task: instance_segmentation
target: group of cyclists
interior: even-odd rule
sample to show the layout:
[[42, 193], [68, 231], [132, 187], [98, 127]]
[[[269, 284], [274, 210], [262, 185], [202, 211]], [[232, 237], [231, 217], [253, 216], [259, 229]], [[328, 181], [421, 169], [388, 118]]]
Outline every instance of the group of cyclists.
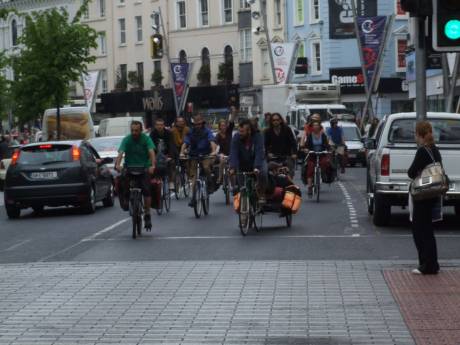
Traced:
[[[150, 175], [168, 175], [170, 193], [176, 192], [174, 183], [177, 171], [176, 166], [185, 162], [192, 193], [189, 206], [194, 207], [197, 200], [194, 196], [197, 177], [197, 167], [199, 163], [206, 179], [207, 193], [211, 194], [216, 191], [223, 182], [225, 169], [229, 172], [231, 185], [235, 195], [241, 182], [238, 177], [242, 173], [253, 173], [257, 178], [256, 187], [259, 204], [263, 205], [266, 201], [268, 191], [274, 189], [269, 185], [274, 182], [270, 175], [276, 168], [285, 167], [289, 173], [289, 178], [293, 182], [299, 155], [305, 155], [305, 167], [302, 171], [302, 178], [307, 184], [309, 197], [313, 192], [313, 179], [317, 162], [316, 155], [320, 152], [331, 152], [335, 153], [321, 155], [319, 162], [321, 170], [325, 175], [332, 176], [336, 168], [332, 158], [337, 155], [339, 168], [344, 174], [345, 164], [344, 151], [345, 143], [342, 129], [335, 118], [330, 120], [330, 126], [326, 131], [322, 125], [320, 115], [314, 114], [310, 117], [299, 140], [279, 113], [266, 113], [260, 123], [258, 118], [244, 119], [235, 124], [238, 113], [237, 107], [231, 107], [228, 120], [220, 120], [215, 136], [208, 126], [203, 116], [199, 114], [194, 117], [190, 128], [184, 117], [177, 117], [171, 129], [167, 129], [164, 119], [159, 118], [155, 120], [154, 127], [149, 134], [144, 133], [142, 123], [137, 121], [131, 122], [131, 133], [122, 140], [115, 166], [122, 179], [136, 179], [144, 197], [144, 225], [146, 229], [151, 229], [150, 209], [152, 202], [150, 183]], [[126, 174], [127, 170], [134, 167], [143, 168], [145, 173], [134, 176]], [[234, 133], [236, 125], [238, 130]]]

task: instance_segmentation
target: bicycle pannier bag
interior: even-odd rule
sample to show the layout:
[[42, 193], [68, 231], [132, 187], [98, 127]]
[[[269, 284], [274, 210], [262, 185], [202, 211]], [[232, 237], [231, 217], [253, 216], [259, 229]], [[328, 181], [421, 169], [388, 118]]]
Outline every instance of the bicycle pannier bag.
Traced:
[[236, 193], [238, 194], [234, 195], [233, 200], [233, 205], [235, 212], [239, 212], [240, 208], [240, 203], [241, 197], [240, 193]]
[[152, 200], [151, 204], [151, 208], [156, 209], [160, 209], [161, 205], [161, 193], [162, 183], [160, 179], [156, 178], [152, 178], [150, 181], [151, 195], [151, 200]]
[[424, 200], [436, 198], [445, 195], [449, 189], [449, 183], [448, 178], [441, 163], [440, 162], [436, 162], [430, 150], [426, 149], [432, 159], [434, 163], [425, 167], [417, 178], [415, 178], [410, 187], [410, 192], [414, 200]]
[[299, 210], [301, 206], [302, 201], [300, 188], [296, 186], [290, 186], [286, 188], [286, 190], [282, 204], [282, 208], [289, 210], [294, 214], [296, 214]]

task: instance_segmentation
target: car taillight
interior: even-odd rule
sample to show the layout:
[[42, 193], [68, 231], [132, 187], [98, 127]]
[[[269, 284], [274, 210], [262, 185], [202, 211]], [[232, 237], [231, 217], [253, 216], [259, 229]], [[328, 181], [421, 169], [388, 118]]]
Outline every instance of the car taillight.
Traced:
[[45, 145], [40, 145], [39, 148], [42, 149], [51, 149], [52, 147], [52, 145], [50, 144], [43, 144]]
[[390, 156], [389, 154], [385, 154], [382, 156], [381, 163], [381, 176], [389, 176], [390, 174]]
[[16, 165], [18, 160], [20, 156], [20, 150], [16, 150], [13, 154], [12, 156], [11, 163], [9, 163], [13, 166]]
[[79, 161], [81, 156], [81, 153], [79, 148], [75, 146], [73, 146], [72, 149], [72, 157], [73, 161]]

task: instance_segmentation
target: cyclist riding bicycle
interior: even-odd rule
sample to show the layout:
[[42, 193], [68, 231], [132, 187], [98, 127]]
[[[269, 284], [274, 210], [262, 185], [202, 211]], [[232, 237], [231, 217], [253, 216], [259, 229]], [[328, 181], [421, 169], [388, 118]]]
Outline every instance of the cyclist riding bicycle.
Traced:
[[346, 146], [344, 136], [343, 128], [338, 126], [338, 119], [333, 117], [330, 121], [330, 125], [331, 127], [327, 129], [326, 133], [330, 142], [330, 144], [338, 149], [337, 151], [339, 163], [340, 165], [342, 175], [345, 173], [345, 150]]
[[[151, 207], [151, 197], [149, 175], [153, 174], [155, 170], [155, 164], [156, 160], [155, 153], [155, 146], [149, 136], [143, 133], [143, 126], [141, 122], [137, 121], [131, 121], [131, 134], [127, 135], [122, 141], [119, 148], [119, 153], [115, 164], [115, 168], [117, 171], [122, 173], [122, 183], [124, 186], [123, 179], [132, 178], [126, 175], [126, 168], [145, 168], [149, 172], [134, 178], [138, 179], [144, 198], [144, 209], [145, 207], [144, 220], [145, 228], [150, 229], [151, 225], [150, 209]], [[121, 163], [124, 156], [124, 169], [121, 168]]]
[[287, 126], [279, 113], [272, 113], [270, 121], [270, 127], [266, 129], [264, 134], [265, 140], [265, 148], [268, 160], [279, 159], [286, 162], [286, 164], [289, 169], [291, 176], [294, 176], [295, 170], [295, 162], [297, 158], [297, 141], [290, 127]]
[[177, 117], [174, 125], [171, 131], [174, 143], [176, 147], [177, 152], [181, 152], [181, 149], [185, 139], [190, 130], [191, 129], [187, 126], [186, 121], [184, 117]]
[[224, 120], [219, 121], [218, 132], [215, 137], [216, 144], [218, 145], [218, 153], [219, 175], [217, 180], [217, 184], [221, 184], [223, 180], [223, 176], [224, 168], [227, 163], [228, 158], [230, 154], [230, 150], [235, 122], [236, 113], [237, 113], [236, 107], [232, 106], [228, 121]]
[[238, 132], [233, 137], [232, 141], [229, 161], [230, 167], [230, 174], [232, 177], [232, 184], [234, 188], [234, 194], [237, 191], [236, 186], [241, 185], [241, 181], [236, 181], [235, 177], [238, 172], [254, 172], [258, 176], [257, 187], [257, 191], [260, 203], [265, 203], [265, 191], [267, 183], [267, 168], [265, 160], [263, 139], [262, 135], [251, 126], [251, 122], [247, 119], [240, 122]]
[[[197, 178], [196, 174], [199, 161], [199, 158], [204, 156], [209, 157], [202, 160], [201, 164], [207, 179], [208, 193], [212, 193], [215, 189], [212, 177], [212, 167], [214, 163], [217, 149], [214, 136], [210, 130], [206, 127], [206, 123], [201, 115], [196, 115], [193, 122], [193, 127], [186, 137], [181, 150], [181, 156], [184, 157], [188, 154], [190, 159], [188, 169], [189, 167], [189, 175], [192, 185], [192, 190], [195, 190], [195, 185]], [[191, 198], [189, 205], [190, 207], [194, 207], [194, 203], [196, 202], [195, 198]]]
[[[307, 163], [306, 173], [308, 189], [308, 195], [312, 197], [313, 191], [313, 180], [316, 162], [316, 157], [313, 152], [317, 152], [329, 151], [330, 147], [327, 136], [322, 130], [321, 124], [318, 122], [314, 122], [312, 125], [312, 132], [306, 138], [305, 144], [304, 148], [306, 153], [312, 152], [309, 156]], [[322, 155], [319, 162], [321, 170], [323, 174], [329, 174], [331, 166], [330, 157], [326, 155]]]
[[155, 151], [157, 160], [156, 169], [157, 167], [157, 173], [161, 176], [167, 175], [169, 180], [169, 189], [172, 190], [174, 189], [175, 168], [175, 164], [177, 159], [178, 153], [176, 146], [174, 142], [172, 133], [167, 129], [165, 127], [165, 123], [163, 119], [159, 118], [155, 120], [154, 129], [150, 132], [150, 137], [155, 145], [156, 149]]

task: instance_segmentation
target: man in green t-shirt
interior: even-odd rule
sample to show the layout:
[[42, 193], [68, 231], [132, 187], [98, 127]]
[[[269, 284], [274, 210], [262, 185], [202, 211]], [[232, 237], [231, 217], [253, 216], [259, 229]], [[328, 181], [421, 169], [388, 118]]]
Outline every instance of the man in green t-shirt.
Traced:
[[121, 163], [124, 155], [125, 160], [124, 167], [127, 168], [145, 168], [149, 172], [137, 177], [144, 197], [144, 203], [145, 211], [144, 218], [145, 228], [149, 230], [151, 229], [151, 219], [150, 215], [151, 199], [149, 175], [153, 175], [155, 168], [156, 157], [155, 156], [155, 146], [150, 137], [142, 132], [143, 128], [142, 123], [138, 121], [133, 121], [131, 124], [131, 134], [127, 136], [123, 139], [119, 149], [119, 154], [116, 161], [115, 167], [118, 172], [122, 172]]

